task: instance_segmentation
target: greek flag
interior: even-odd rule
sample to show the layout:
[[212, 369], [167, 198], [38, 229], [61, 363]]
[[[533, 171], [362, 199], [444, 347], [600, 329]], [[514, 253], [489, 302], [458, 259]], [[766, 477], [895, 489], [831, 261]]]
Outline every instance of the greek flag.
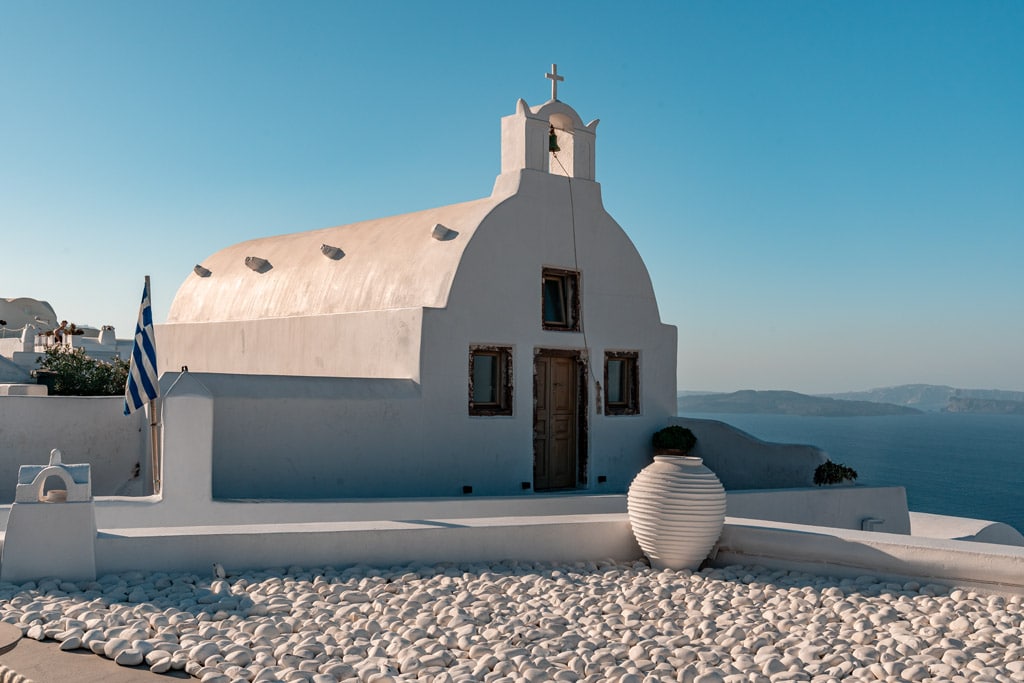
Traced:
[[146, 276], [135, 334], [130, 363], [130, 368], [125, 390], [124, 414], [128, 415], [133, 411], [143, 406], [146, 401], [153, 400], [159, 395], [155, 342], [150, 295], [150, 277]]

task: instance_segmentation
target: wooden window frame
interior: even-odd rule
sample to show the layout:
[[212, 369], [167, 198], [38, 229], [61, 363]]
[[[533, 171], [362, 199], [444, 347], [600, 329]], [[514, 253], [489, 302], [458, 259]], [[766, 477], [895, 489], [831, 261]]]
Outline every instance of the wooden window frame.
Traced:
[[[513, 416], [513, 350], [511, 346], [489, 345], [472, 345], [469, 350], [468, 371], [468, 412], [470, 416]], [[496, 387], [497, 401], [477, 404], [474, 399], [474, 374], [476, 359], [480, 356], [486, 356], [496, 358], [497, 378]]]
[[[555, 268], [543, 268], [542, 273], [541, 300], [541, 317], [543, 330], [580, 332], [580, 300], [581, 280], [579, 271]], [[546, 306], [548, 281], [556, 281], [560, 282], [562, 306], [567, 319], [563, 322], [549, 320]]]
[[[606, 351], [604, 361], [604, 404], [605, 414], [610, 416], [633, 415], [640, 415], [639, 351]], [[609, 393], [609, 369], [610, 361], [618, 361], [623, 362], [624, 375], [622, 379], [625, 385], [622, 389], [625, 400], [612, 402]]]

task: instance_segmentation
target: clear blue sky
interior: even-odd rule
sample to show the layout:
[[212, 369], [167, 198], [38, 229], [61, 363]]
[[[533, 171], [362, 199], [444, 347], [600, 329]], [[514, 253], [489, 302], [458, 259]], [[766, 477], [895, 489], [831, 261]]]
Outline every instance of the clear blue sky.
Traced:
[[607, 208], [632, 237], [651, 272], [664, 321], [679, 326], [679, 389], [781, 388], [821, 393], [914, 382], [1024, 391], [1024, 2], [378, 2], [74, 1], [0, 0], [0, 296], [49, 300], [59, 316], [81, 324], [114, 324], [120, 337], [131, 336], [144, 274], [152, 275], [156, 320], [163, 321], [178, 286], [206, 256], [243, 239], [336, 225], [486, 196], [499, 169], [499, 118], [513, 112], [517, 97], [537, 105], [551, 94], [544, 73], [554, 61], [566, 78], [558, 94], [587, 120], [598, 118], [597, 172]]

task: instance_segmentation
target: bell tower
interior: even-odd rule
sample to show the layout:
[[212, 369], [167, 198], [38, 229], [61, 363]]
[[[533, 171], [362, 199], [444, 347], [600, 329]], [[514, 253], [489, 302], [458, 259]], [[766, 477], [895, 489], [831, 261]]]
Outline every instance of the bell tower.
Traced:
[[598, 118], [585, 125], [575, 110], [557, 99], [558, 83], [565, 79], [557, 73], [557, 65], [552, 64], [552, 70], [544, 76], [551, 80], [552, 95], [549, 101], [531, 108], [522, 98], [517, 101], [515, 114], [502, 118], [502, 174], [528, 169], [584, 180], [595, 181], [595, 146]]

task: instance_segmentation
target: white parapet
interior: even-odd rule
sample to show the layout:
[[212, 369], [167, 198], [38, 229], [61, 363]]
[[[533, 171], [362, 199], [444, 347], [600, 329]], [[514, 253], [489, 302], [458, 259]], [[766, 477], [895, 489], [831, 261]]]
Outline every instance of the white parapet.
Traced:
[[897, 579], [922, 579], [940, 584], [973, 586], [997, 592], [1024, 593], [1024, 548], [1012, 546], [793, 524], [728, 517], [713, 560], [717, 566], [738, 564], [753, 565], [842, 577], [865, 575]]
[[910, 512], [911, 535], [931, 538], [969, 541], [1017, 546], [1024, 546], [1024, 535], [1010, 525], [1000, 522], [916, 512]]
[[48, 391], [46, 385], [36, 384], [10, 383], [0, 384], [0, 396], [48, 396]]
[[97, 543], [101, 572], [108, 573], [137, 569], [155, 571], [204, 571], [216, 563], [232, 570], [278, 566], [339, 566], [352, 565], [389, 566], [416, 561], [426, 563], [505, 560], [570, 562], [597, 559], [629, 560], [641, 557], [625, 513], [453, 519], [425, 519], [340, 522], [109, 529], [101, 531]]

